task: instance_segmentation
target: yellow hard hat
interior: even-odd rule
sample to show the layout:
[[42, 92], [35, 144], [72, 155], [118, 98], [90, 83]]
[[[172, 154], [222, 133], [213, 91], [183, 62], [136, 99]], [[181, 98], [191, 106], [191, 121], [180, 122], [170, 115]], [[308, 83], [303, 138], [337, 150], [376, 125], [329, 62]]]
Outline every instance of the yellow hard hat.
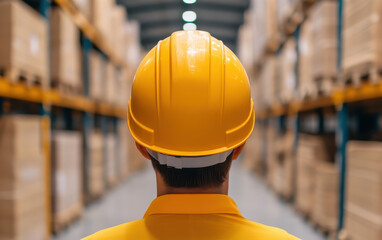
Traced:
[[233, 52], [220, 41], [210, 36], [209, 32], [199, 31], [178, 31], [158, 43], [143, 59], [136, 73], [133, 83], [127, 118], [130, 131], [136, 142], [144, 147], [154, 151], [168, 155], [181, 156], [200, 156], [216, 154], [225, 152], [244, 144], [253, 130], [255, 118], [254, 105], [251, 96], [248, 78], [242, 65]]

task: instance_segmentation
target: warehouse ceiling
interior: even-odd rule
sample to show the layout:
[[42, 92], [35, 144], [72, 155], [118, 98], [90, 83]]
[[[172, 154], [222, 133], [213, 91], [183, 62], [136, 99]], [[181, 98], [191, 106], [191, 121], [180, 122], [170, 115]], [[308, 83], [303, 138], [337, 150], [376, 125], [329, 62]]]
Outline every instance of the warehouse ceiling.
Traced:
[[[211, 35], [221, 40], [230, 48], [235, 52], [239, 27], [244, 22], [244, 12], [249, 6], [250, 0], [198, 0], [193, 4], [187, 4], [180, 0], [117, 0], [118, 4], [126, 6], [129, 18], [138, 21], [141, 26], [141, 42], [145, 49], [151, 49], [158, 41], [167, 37], [174, 31], [182, 30], [185, 22], [182, 18], [183, 11], [193, 11], [198, 15], [194, 22], [198, 30], [210, 31]], [[192, 2], [195, 0], [185, 0], [185, 2]]]

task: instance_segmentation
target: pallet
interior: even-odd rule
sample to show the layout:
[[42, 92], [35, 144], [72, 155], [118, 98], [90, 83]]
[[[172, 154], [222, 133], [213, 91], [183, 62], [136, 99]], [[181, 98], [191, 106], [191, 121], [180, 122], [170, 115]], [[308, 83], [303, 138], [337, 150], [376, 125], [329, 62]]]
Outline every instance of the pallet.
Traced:
[[2, 77], [15, 84], [18, 83], [22, 83], [26, 85], [29, 88], [37, 86], [45, 88], [47, 82], [47, 78], [42, 76], [43, 75], [28, 73], [30, 72], [21, 69], [15, 68], [10, 69], [6, 68], [1, 68], [0, 66], [0, 77]]
[[316, 222], [315, 222], [311, 219], [309, 222], [312, 227], [323, 236], [325, 236], [326, 239], [331, 240], [336, 240], [337, 238], [337, 231], [334, 229], [330, 229], [324, 226], [322, 226]]
[[79, 203], [78, 204], [74, 206], [70, 209], [65, 212], [57, 214], [53, 213], [53, 231], [54, 233], [58, 233], [63, 231], [69, 228], [73, 223], [77, 221], [81, 218], [83, 206]]
[[340, 78], [340, 86], [344, 88], [348, 86], [352, 86], [358, 88], [362, 85], [363, 82], [368, 82], [372, 84], [378, 84], [382, 75], [382, 64], [370, 62], [365, 62], [352, 67], [348, 69], [344, 70]]
[[318, 76], [314, 78], [314, 82], [309, 84], [302, 85], [299, 89], [299, 96], [300, 100], [315, 99], [319, 97], [326, 96], [330, 96], [332, 93], [336, 85], [337, 77], [335, 76], [330, 77], [328, 76]]

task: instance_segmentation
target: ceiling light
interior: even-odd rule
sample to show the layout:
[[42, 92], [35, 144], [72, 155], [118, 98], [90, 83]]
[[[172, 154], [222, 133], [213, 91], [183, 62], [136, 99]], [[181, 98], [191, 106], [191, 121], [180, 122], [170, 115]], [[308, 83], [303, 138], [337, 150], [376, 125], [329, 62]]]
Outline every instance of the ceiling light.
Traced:
[[197, 26], [193, 23], [185, 23], [183, 26], [183, 30], [196, 30], [197, 28]]
[[183, 11], [182, 17], [185, 22], [194, 22], [196, 20], [197, 16], [195, 12], [193, 11], [185, 11], [184, 13]]
[[197, 1], [195, 0], [183, 0], [184, 3], [189, 4], [193, 4]]

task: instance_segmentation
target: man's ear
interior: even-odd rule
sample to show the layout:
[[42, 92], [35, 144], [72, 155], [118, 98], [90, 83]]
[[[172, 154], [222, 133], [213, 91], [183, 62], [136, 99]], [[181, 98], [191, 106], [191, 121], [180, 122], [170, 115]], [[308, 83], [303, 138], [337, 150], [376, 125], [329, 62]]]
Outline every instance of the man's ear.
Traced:
[[245, 145], [245, 143], [240, 146], [234, 149], [233, 153], [232, 160], [236, 160], [239, 156], [243, 149]]
[[136, 142], [135, 141], [136, 145], [136, 146], [138, 150], [142, 155], [143, 156], [147, 159], [151, 160], [151, 159], [146, 149], [147, 148], [145, 148], [138, 143]]

